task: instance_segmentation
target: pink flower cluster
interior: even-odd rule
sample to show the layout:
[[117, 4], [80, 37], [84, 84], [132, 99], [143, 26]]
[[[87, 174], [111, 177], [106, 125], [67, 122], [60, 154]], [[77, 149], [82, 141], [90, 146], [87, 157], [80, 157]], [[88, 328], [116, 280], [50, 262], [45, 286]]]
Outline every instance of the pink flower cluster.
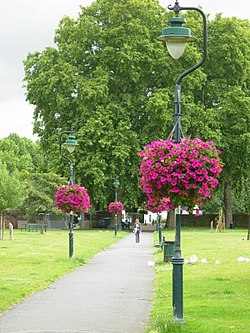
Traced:
[[200, 206], [204, 203], [204, 201], [211, 197], [211, 192], [218, 184], [218, 178], [223, 166], [219, 157], [220, 151], [216, 149], [214, 142], [205, 142], [198, 138], [192, 139], [182, 139], [179, 144], [175, 144], [173, 140], [164, 140], [154, 141], [147, 145], [139, 155], [142, 159], [139, 173], [141, 177], [140, 182], [143, 192], [148, 196], [148, 208], [153, 211], [158, 212], [185, 205], [192, 209], [196, 204]]
[[111, 202], [108, 207], [109, 213], [114, 214], [112, 213], [117, 214], [119, 212], [121, 213], [124, 208], [123, 204], [120, 202]]
[[81, 187], [77, 184], [73, 185], [65, 185], [61, 187], [59, 187], [55, 195], [55, 199], [54, 202], [62, 212], [67, 213], [73, 212], [71, 213], [87, 212], [90, 207], [91, 207], [90, 203], [90, 199], [88, 194], [85, 188]]
[[148, 200], [147, 205], [149, 211], [155, 213], [161, 213], [163, 211], [169, 210], [170, 206], [170, 199], [168, 198], [163, 197], [163, 198], [156, 200]]

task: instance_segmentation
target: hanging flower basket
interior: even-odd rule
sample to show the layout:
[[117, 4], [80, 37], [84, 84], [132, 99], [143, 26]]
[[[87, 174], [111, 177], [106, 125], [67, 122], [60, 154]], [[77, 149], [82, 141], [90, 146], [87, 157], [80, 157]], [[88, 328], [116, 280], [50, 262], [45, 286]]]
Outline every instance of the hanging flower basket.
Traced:
[[169, 210], [170, 206], [170, 199], [168, 198], [162, 198], [158, 200], [148, 200], [147, 205], [149, 211], [153, 213], [162, 213], [160, 212], [165, 211]]
[[124, 207], [122, 203], [120, 202], [111, 202], [108, 207], [109, 213], [113, 214], [122, 213], [122, 212], [124, 209]]
[[139, 173], [141, 177], [140, 182], [143, 192], [148, 196], [148, 207], [160, 212], [172, 208], [176, 208], [180, 205], [186, 205], [191, 209], [196, 205], [201, 206], [207, 199], [211, 197], [211, 192], [219, 183], [218, 178], [223, 166], [219, 157], [220, 151], [216, 149], [214, 142], [205, 142], [198, 138], [192, 139], [182, 139], [179, 144], [175, 144], [173, 140], [164, 140], [154, 141], [147, 145], [139, 155], [142, 159]]
[[57, 205], [58, 209], [65, 213], [71, 213], [88, 212], [88, 210], [91, 206], [90, 203], [90, 199], [88, 194], [85, 188], [81, 187], [77, 184], [73, 185], [65, 185], [61, 187], [59, 187], [56, 193], [54, 203]]

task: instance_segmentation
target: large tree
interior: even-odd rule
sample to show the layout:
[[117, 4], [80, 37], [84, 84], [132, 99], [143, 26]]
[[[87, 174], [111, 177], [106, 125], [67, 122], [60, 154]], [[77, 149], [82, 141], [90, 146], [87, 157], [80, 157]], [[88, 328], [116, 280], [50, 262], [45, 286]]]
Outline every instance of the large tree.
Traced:
[[10, 173], [7, 169], [6, 165], [0, 161], [0, 171], [1, 169], [0, 176], [0, 241], [3, 237], [5, 226], [5, 222], [4, 217], [6, 211], [11, 211], [16, 209], [22, 202], [24, 198], [24, 187], [22, 183], [19, 178], [19, 174], [16, 170], [10, 174]]
[[24, 200], [21, 208], [26, 214], [28, 218], [29, 222], [37, 222], [38, 213], [44, 213], [44, 217], [48, 213], [56, 212], [57, 208], [54, 202], [55, 194], [59, 185], [62, 185], [66, 183], [66, 180], [57, 175], [50, 173], [30, 173], [26, 178], [24, 182], [25, 187], [26, 191], [26, 196]]
[[4, 230], [4, 214], [6, 211], [13, 212], [13, 211], [26, 214], [30, 217], [36, 217], [37, 211], [51, 211], [53, 204], [53, 198], [56, 191], [57, 187], [62, 181], [60, 177], [47, 172], [46, 157], [42, 151], [39, 142], [35, 143], [28, 139], [19, 137], [17, 134], [12, 134], [7, 137], [0, 140], [0, 166], [1, 170], [0, 179], [0, 204], [1, 222], [0, 229]]
[[1, 216], [0, 225], [0, 239], [3, 238], [3, 232], [5, 227], [4, 219], [6, 211], [11, 212], [18, 211], [26, 195], [23, 177], [33, 171], [40, 169], [43, 161], [43, 156], [39, 148], [38, 144], [33, 143], [32, 141], [26, 138], [21, 138], [16, 134], [12, 134], [7, 137], [0, 140], [0, 167], [1, 171], [0, 176], [0, 212]]
[[[113, 178], [118, 177], [122, 185], [119, 194], [127, 209], [137, 208], [143, 200], [138, 184], [138, 174], [139, 160], [136, 153], [150, 141], [167, 137], [173, 125], [173, 93], [176, 80], [179, 75], [201, 59], [201, 44], [189, 45], [186, 54], [177, 62], [168, 55], [165, 48], [155, 38], [160, 35], [169, 14], [159, 5], [158, 1], [136, 0], [96, 0], [91, 6], [83, 8], [76, 21], [67, 17], [61, 20], [55, 36], [56, 47], [29, 54], [25, 62], [25, 78], [27, 90], [27, 100], [35, 106], [35, 124], [34, 131], [39, 135], [43, 148], [49, 153], [50, 163], [55, 172], [59, 172], [64, 176], [68, 174], [68, 167], [63, 162], [59, 163], [58, 150], [58, 140], [60, 131], [74, 128], [80, 147], [73, 157], [76, 171], [76, 179], [89, 189], [93, 204], [98, 208], [106, 208], [107, 203], [112, 200], [113, 194], [110, 187]], [[246, 88], [248, 81], [246, 69], [249, 65], [249, 21], [234, 19], [223, 19], [218, 15], [214, 21], [209, 22], [209, 56], [204, 66], [184, 78], [182, 84], [183, 126], [185, 135], [215, 141], [222, 150], [225, 162], [224, 181], [225, 189], [230, 183], [230, 174], [233, 179], [241, 179], [243, 166], [247, 165], [246, 152], [236, 175], [239, 147], [242, 142], [247, 143], [248, 134], [247, 121], [248, 100]], [[198, 13], [188, 12], [186, 16], [194, 34], [202, 41], [202, 23]], [[236, 125], [229, 119], [239, 119]], [[243, 107], [241, 120], [239, 112]], [[233, 149], [228, 149], [233, 141]]]
[[[127, 208], [136, 208], [140, 202], [141, 193], [138, 184], [138, 172], [139, 160], [136, 154], [145, 144], [154, 139], [165, 138], [173, 125], [173, 90], [177, 73], [181, 72], [199, 58], [199, 52], [191, 46], [189, 52], [180, 63], [174, 63], [162, 45], [156, 39], [166, 22], [167, 14], [157, 1], [129, 0], [114, 1], [100, 0], [83, 9], [76, 20], [65, 18], [61, 21], [55, 37], [56, 48], [47, 48], [43, 52], [30, 54], [25, 62], [25, 79], [27, 83], [27, 100], [36, 106], [34, 131], [38, 133], [45, 149], [50, 149], [50, 156], [59, 171], [57, 142], [60, 130], [75, 128], [80, 147], [75, 161], [77, 180], [82, 182], [88, 188], [94, 203], [104, 208], [111, 199], [112, 193], [110, 186], [111, 180], [117, 176], [122, 184], [120, 195]], [[190, 96], [189, 103], [194, 100], [193, 94], [194, 88], [199, 86], [204, 78], [201, 71], [197, 71], [192, 78], [192, 84], [187, 85], [185, 91]], [[63, 170], [67, 169], [65, 164]]]
[[224, 199], [226, 224], [227, 228], [232, 220], [233, 206], [233, 195], [234, 189], [237, 189], [244, 179], [249, 182], [250, 172], [249, 166], [250, 164], [250, 105], [249, 88], [250, 78], [249, 74], [250, 62], [250, 22], [247, 20], [242, 20], [235, 18], [223, 18], [218, 14], [215, 19], [209, 24], [209, 56], [205, 66], [206, 72], [208, 76], [206, 85], [204, 89], [205, 99], [205, 106], [208, 111], [211, 110], [217, 114], [217, 122], [220, 133], [220, 139], [219, 144], [222, 151], [222, 159], [225, 165], [222, 177], [224, 189]]
[[35, 143], [31, 140], [13, 133], [7, 137], [0, 140], [0, 160], [4, 162], [7, 168], [10, 173], [18, 171], [27, 173], [32, 172], [37, 172], [46, 171], [46, 157], [41, 150], [39, 142]]

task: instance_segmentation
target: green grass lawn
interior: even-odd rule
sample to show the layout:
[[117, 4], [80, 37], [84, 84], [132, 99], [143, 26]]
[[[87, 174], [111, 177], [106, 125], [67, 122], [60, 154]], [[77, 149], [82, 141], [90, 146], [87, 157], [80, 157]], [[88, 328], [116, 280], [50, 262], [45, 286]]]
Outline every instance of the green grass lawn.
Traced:
[[[155, 294], [154, 304], [147, 333], [245, 333], [250, 331], [250, 263], [238, 262], [237, 258], [241, 256], [250, 258], [250, 241], [246, 240], [247, 231], [236, 229], [218, 233], [203, 229], [182, 229], [181, 235], [182, 247], [182, 253], [185, 259], [189, 259], [192, 254], [196, 254], [199, 260], [197, 264], [187, 264], [183, 265], [184, 285], [184, 313], [185, 325], [173, 324], [172, 297], [172, 264], [163, 262], [163, 252], [156, 248], [155, 256], [155, 280], [154, 284]], [[85, 263], [96, 253], [106, 248], [112, 243], [122, 238], [127, 233], [118, 231], [118, 236], [114, 238], [114, 232], [105, 230], [75, 230], [74, 235], [74, 260], [68, 260], [68, 231], [49, 231], [43, 235], [38, 232], [23, 232], [14, 230], [14, 241], [9, 241], [5, 233], [6, 239], [0, 242], [0, 312], [15, 304], [35, 291], [42, 290], [58, 278]], [[165, 240], [174, 240], [174, 231], [164, 230]], [[203, 265], [200, 260], [205, 257], [209, 263]], [[156, 244], [158, 239], [158, 234], [156, 231], [155, 236]], [[220, 264], [215, 264], [216, 260], [220, 260]]]
[[122, 238], [126, 233], [122, 232], [118, 232], [118, 236], [114, 237], [114, 231], [109, 231], [103, 228], [103, 231], [99, 230], [74, 230], [74, 259], [69, 261], [68, 230], [62, 230], [58, 231], [52, 230], [48, 231], [43, 235], [38, 232], [27, 232], [14, 230], [14, 240], [9, 241], [7, 231], [5, 234], [6, 239], [0, 241], [0, 313], [14, 304], [15, 304], [33, 292], [44, 289], [55, 280], [85, 263], [95, 254], [103, 250], [113, 243]]
[[[182, 254], [186, 261], [193, 254], [197, 255], [199, 261], [195, 264], [184, 264], [183, 269], [184, 303], [184, 315], [185, 325], [173, 324], [172, 293], [172, 264], [163, 262], [163, 253], [157, 248], [155, 258], [155, 271], [156, 275], [154, 284], [155, 292], [154, 306], [151, 316], [148, 333], [170, 333], [174, 332], [197, 333], [245, 333], [250, 332], [250, 262], [240, 262], [236, 259], [241, 256], [250, 258], [250, 241], [246, 240], [247, 230], [227, 230], [223, 232], [218, 232], [200, 229], [183, 229], [181, 232], [181, 240]], [[174, 240], [174, 231], [164, 230], [163, 233], [167, 240]], [[200, 259], [207, 258], [207, 264], [202, 264]], [[155, 239], [157, 244], [158, 233], [155, 233]], [[216, 264], [217, 259], [220, 263]]]

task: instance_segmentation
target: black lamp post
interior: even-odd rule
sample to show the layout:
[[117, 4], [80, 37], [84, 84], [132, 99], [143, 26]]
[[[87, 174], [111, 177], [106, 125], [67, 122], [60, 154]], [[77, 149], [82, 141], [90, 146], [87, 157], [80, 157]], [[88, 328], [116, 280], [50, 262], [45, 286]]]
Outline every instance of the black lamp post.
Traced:
[[163, 246], [162, 245], [162, 240], [163, 242], [162, 235], [162, 230], [161, 221], [161, 217], [159, 213], [157, 213], [157, 221], [158, 229], [159, 245]]
[[[117, 179], [115, 179], [112, 185], [113, 185], [113, 189], [115, 193], [115, 202], [118, 202], [118, 188], [120, 185], [119, 180]], [[118, 227], [117, 214], [116, 212], [115, 214], [115, 236], [117, 236]]]
[[[70, 182], [69, 180], [70, 185], [74, 185], [73, 171], [73, 164], [71, 159], [67, 156], [63, 154], [62, 150], [62, 146], [66, 147], [69, 153], [72, 153], [78, 145], [76, 139], [75, 141], [75, 136], [72, 135], [73, 131], [69, 130], [71, 131], [64, 131], [60, 133], [60, 153], [61, 157], [67, 160], [70, 164]], [[72, 213], [70, 213], [69, 226], [69, 258], [73, 258], [73, 219], [74, 217]], [[65, 134], [69, 134], [69, 136], [67, 140], [63, 143], [62, 142], [62, 136]]]
[[[204, 63], [207, 55], [207, 26], [206, 17], [202, 10], [194, 7], [181, 7], [177, 0], [174, 6], [168, 6], [168, 10], [172, 10], [176, 13], [174, 18], [169, 18], [170, 27], [164, 28], [161, 36], [157, 37], [158, 40], [165, 42], [168, 50], [170, 54], [174, 59], [178, 59], [184, 52], [187, 42], [192, 42], [196, 40], [191, 34], [190, 29], [186, 28], [182, 26], [185, 22], [184, 18], [179, 17], [179, 12], [182, 10], [193, 10], [198, 12], [202, 15], [203, 23], [203, 55], [200, 62], [184, 72], [178, 77], [175, 88], [174, 111], [174, 126], [169, 137], [171, 140], [174, 136], [175, 143], [179, 143], [181, 140], [181, 135], [183, 138], [181, 123], [181, 80], [187, 75], [194, 71]], [[173, 308], [174, 322], [182, 324], [184, 323], [183, 314], [183, 268], [184, 260], [181, 254], [180, 234], [181, 228], [181, 209], [180, 206], [177, 210], [176, 218], [175, 247], [174, 255], [172, 259], [173, 269], [173, 295], [172, 293], [173, 301]]]

